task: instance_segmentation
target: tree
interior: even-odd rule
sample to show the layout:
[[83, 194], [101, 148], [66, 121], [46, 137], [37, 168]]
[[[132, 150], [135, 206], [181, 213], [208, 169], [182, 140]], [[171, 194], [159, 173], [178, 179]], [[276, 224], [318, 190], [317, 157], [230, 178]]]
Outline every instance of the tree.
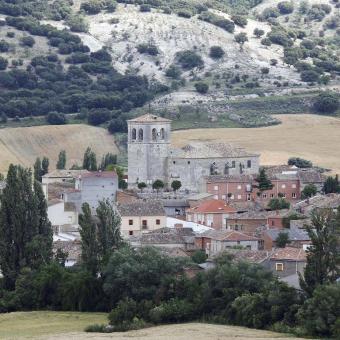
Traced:
[[264, 168], [261, 168], [258, 175], [255, 180], [258, 184], [254, 186], [254, 187], [259, 189], [260, 193], [261, 193], [267, 190], [271, 190], [273, 188], [273, 184], [272, 183], [268, 177], [266, 173]]
[[295, 166], [299, 168], [311, 168], [313, 167], [313, 163], [311, 161], [307, 160], [297, 157], [290, 157], [288, 161], [288, 165]]
[[339, 276], [340, 272], [340, 258], [338, 249], [339, 245], [340, 219], [340, 209], [335, 213], [330, 209], [317, 209], [312, 212], [311, 219], [311, 225], [306, 225], [305, 228], [311, 240], [311, 245], [307, 251], [307, 263], [305, 268], [303, 278], [300, 274], [300, 284], [302, 288], [308, 296], [312, 296], [314, 289], [321, 285], [334, 283]]
[[0, 56], [0, 70], [6, 70], [7, 66], [8, 66], [8, 62], [7, 59], [4, 58]]
[[32, 47], [35, 43], [35, 41], [33, 37], [29, 36], [25, 36], [21, 38], [20, 41], [23, 46]]
[[34, 165], [34, 179], [37, 181], [41, 182], [42, 180], [42, 172], [43, 172], [42, 168], [42, 164], [40, 158], [38, 157], [35, 162]]
[[97, 235], [97, 230], [95, 222], [93, 216], [92, 216], [90, 207], [88, 203], [84, 203], [82, 206], [82, 212], [79, 216], [79, 231], [81, 239], [81, 257], [84, 268], [94, 276], [96, 276], [98, 272], [99, 268], [98, 248]]
[[338, 175], [337, 175], [333, 178], [332, 176], [328, 176], [325, 182], [324, 181], [323, 191], [325, 194], [334, 193], [340, 193], [340, 184], [338, 179]]
[[292, 241], [289, 240], [289, 234], [286, 232], [280, 232], [277, 237], [275, 241], [276, 246], [280, 248], [285, 248], [287, 244], [288, 244]]
[[254, 35], [258, 38], [262, 37], [265, 33], [264, 30], [257, 28], [255, 28], [253, 32]]
[[46, 119], [49, 124], [54, 125], [63, 125], [67, 123], [66, 117], [65, 114], [56, 112], [50, 112], [47, 116], [47, 118]]
[[280, 198], [273, 198], [269, 201], [268, 206], [269, 209], [272, 210], [276, 210], [289, 209], [290, 205], [290, 203], [283, 198], [282, 197]]
[[143, 189], [147, 187], [147, 184], [144, 182], [139, 182], [137, 186], [138, 186], [138, 187], [141, 191], [142, 193], [143, 191]]
[[205, 262], [207, 258], [205, 251], [201, 250], [196, 250], [191, 256], [192, 261], [195, 263], [200, 264]]
[[32, 186], [32, 175], [30, 169], [25, 169], [20, 166], [15, 166], [11, 164], [9, 168], [6, 180], [6, 185], [0, 198], [0, 265], [4, 279], [5, 288], [10, 289], [14, 289], [15, 283], [22, 268], [27, 267], [34, 269], [38, 268], [42, 263], [47, 263], [51, 260], [52, 248], [52, 232], [51, 225], [47, 218], [47, 207], [44, 195], [40, 185], [36, 181]]
[[318, 112], [323, 113], [333, 113], [337, 111], [340, 105], [339, 99], [338, 95], [332, 92], [325, 91], [318, 95], [315, 101], [314, 106], [314, 107]]
[[42, 172], [42, 176], [48, 173], [49, 167], [49, 159], [47, 157], [43, 157], [42, 164], [41, 162]]
[[240, 33], [235, 35], [235, 37], [234, 37], [236, 42], [240, 45], [240, 50], [243, 50], [243, 47], [244, 43], [248, 41], [248, 38], [246, 33], [242, 32]]
[[200, 68], [204, 66], [204, 63], [200, 55], [199, 55], [195, 52], [190, 50], [187, 50], [183, 51], [177, 52], [176, 57], [179, 64], [185, 69], [191, 69], [196, 67]]
[[219, 46], [214, 46], [210, 47], [210, 49], [209, 56], [214, 59], [219, 59], [223, 57], [225, 53], [223, 49]]
[[65, 150], [61, 150], [58, 156], [58, 160], [56, 166], [57, 169], [61, 170], [65, 169], [66, 165], [66, 152]]
[[171, 183], [171, 187], [173, 190], [175, 192], [181, 188], [182, 184], [179, 180], [175, 180]]
[[152, 188], [158, 192], [156, 193], [158, 193], [160, 189], [164, 188], [164, 182], [158, 179], [154, 181], [152, 185]]
[[281, 1], [283, 2], [279, 2], [277, 6], [281, 14], [289, 14], [293, 12], [294, 8], [294, 6], [292, 2], [286, 1]]
[[102, 159], [100, 167], [101, 170], [106, 170], [108, 166], [112, 165], [116, 165], [117, 163], [117, 155], [115, 155], [111, 153], [107, 153], [106, 155], [102, 157]]
[[203, 82], [198, 82], [195, 84], [195, 88], [198, 93], [205, 94], [207, 93], [209, 89], [209, 85], [207, 83]]
[[301, 193], [303, 199], [309, 198], [316, 195], [317, 191], [317, 187], [313, 184], [309, 184], [305, 186]]
[[121, 218], [113, 208], [112, 203], [108, 200], [101, 200], [96, 210], [96, 214], [98, 218], [97, 225], [97, 233], [96, 233], [98, 248], [98, 258], [101, 265], [106, 264], [110, 256], [116, 248], [117, 249], [121, 244], [122, 240], [120, 232]]
[[305, 70], [307, 71], [302, 71], [300, 75], [301, 76], [301, 80], [305, 82], [318, 82], [320, 76], [319, 73], [314, 70]]
[[89, 146], [84, 153], [83, 162], [83, 169], [85, 169], [89, 171], [95, 171], [97, 170], [97, 166], [96, 155], [91, 149]]

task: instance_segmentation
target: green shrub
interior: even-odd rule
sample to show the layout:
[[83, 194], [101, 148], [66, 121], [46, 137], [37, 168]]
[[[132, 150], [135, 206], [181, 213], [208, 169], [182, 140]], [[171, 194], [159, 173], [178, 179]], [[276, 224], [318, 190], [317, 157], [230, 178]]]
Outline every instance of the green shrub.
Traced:
[[272, 43], [270, 39], [268, 38], [264, 38], [261, 40], [261, 44], [265, 46], [271, 46]]
[[219, 59], [223, 57], [225, 53], [223, 49], [219, 46], [212, 46], [210, 49], [209, 56], [214, 59]]
[[292, 157], [288, 159], [288, 165], [293, 166], [295, 166], [299, 168], [311, 168], [313, 167], [313, 163], [311, 161], [304, 159], [303, 159], [299, 157]]
[[257, 28], [255, 28], [253, 32], [254, 35], [258, 38], [259, 38], [265, 34], [264, 30]]
[[233, 15], [231, 18], [231, 19], [235, 24], [236, 25], [240, 26], [241, 27], [245, 27], [247, 24], [247, 18], [245, 16], [237, 15]]
[[192, 13], [190, 11], [186, 10], [181, 10], [177, 12], [177, 15], [180, 17], [186, 18], [190, 18], [192, 17]]
[[339, 107], [340, 104], [339, 99], [339, 95], [335, 93], [327, 91], [325, 91], [318, 95], [314, 103], [314, 107], [318, 112], [323, 113], [333, 113], [337, 111]]
[[292, 2], [288, 1], [281, 1], [283, 2], [279, 2], [277, 6], [281, 14], [289, 14], [293, 12], [294, 8], [294, 6]]
[[267, 36], [273, 44], [276, 44], [281, 45], [285, 47], [288, 47], [293, 45], [293, 41], [291, 40], [289, 36], [285, 31], [279, 30], [276, 29], [276, 30], [271, 31]]
[[0, 70], [5, 70], [7, 68], [8, 64], [8, 63], [7, 59], [4, 58], [0, 56]]
[[0, 52], [8, 52], [9, 48], [10, 48], [10, 44], [4, 40], [0, 40]]
[[310, 70], [302, 71], [300, 75], [302, 81], [307, 82], [316, 82], [318, 81], [320, 76], [319, 73], [312, 69], [313, 70]]
[[84, 330], [86, 332], [103, 333], [107, 333], [107, 325], [103, 324], [95, 324], [87, 326]]
[[141, 4], [139, 9], [141, 13], [142, 12], [151, 12], [151, 6], [147, 4]]
[[280, 16], [280, 13], [278, 9], [273, 7], [271, 8], [267, 8], [262, 12], [261, 16], [263, 19], [276, 18]]
[[207, 83], [203, 82], [198, 82], [195, 84], [195, 88], [198, 93], [205, 94], [207, 93], [209, 89], [209, 85]]
[[125, 298], [124, 300], [120, 300], [117, 305], [110, 313], [108, 317], [110, 325], [115, 326], [117, 326], [124, 322], [132, 323], [133, 319], [137, 316], [137, 305], [136, 301], [130, 298]]
[[47, 116], [46, 118], [48, 123], [52, 125], [62, 125], [67, 123], [66, 120], [66, 116], [62, 113], [54, 112], [50, 112]]
[[25, 36], [20, 39], [20, 41], [23, 46], [32, 47], [35, 43], [35, 41], [33, 37], [29, 36]]
[[195, 52], [191, 50], [187, 50], [185, 51], [177, 52], [176, 55], [177, 62], [185, 69], [191, 69], [197, 67], [203, 67], [204, 63], [200, 55], [199, 55]]
[[138, 52], [142, 54], [148, 54], [152, 56], [158, 55], [159, 53], [159, 51], [156, 45], [150, 43], [148, 44], [139, 44], [137, 47]]
[[179, 79], [181, 75], [181, 71], [180, 68], [175, 65], [170, 65], [168, 69], [167, 69], [165, 73], [167, 77], [169, 77], [175, 79]]

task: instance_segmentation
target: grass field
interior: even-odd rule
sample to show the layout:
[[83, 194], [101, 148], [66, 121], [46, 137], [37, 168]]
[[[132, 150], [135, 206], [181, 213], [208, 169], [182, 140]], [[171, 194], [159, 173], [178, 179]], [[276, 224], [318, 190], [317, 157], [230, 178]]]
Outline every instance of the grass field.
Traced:
[[46, 156], [50, 159], [50, 169], [54, 169], [60, 150], [66, 150], [67, 156], [67, 166], [70, 167], [76, 163], [81, 164], [84, 151], [89, 146], [97, 153], [97, 161], [100, 162], [101, 155], [108, 152], [118, 152], [113, 138], [105, 129], [83, 125], [73, 124], [75, 125], [53, 126], [50, 125], [20, 128], [10, 128], [0, 129], [0, 172], [6, 172], [10, 163], [21, 164], [28, 167], [33, 165], [36, 158]]
[[282, 124], [268, 127], [257, 128], [201, 129], [177, 131], [173, 132], [172, 141], [175, 146], [182, 146], [190, 141], [199, 140], [228, 142], [246, 148], [251, 151], [261, 152], [261, 164], [266, 165], [273, 165], [286, 163], [289, 157], [296, 156], [305, 158], [313, 161], [316, 165], [332, 169], [334, 173], [340, 173], [340, 118], [307, 114], [297, 114], [295, 115], [278, 115], [275, 117], [282, 121]]
[[123, 333], [99, 334], [101, 333], [86, 333], [82, 331], [88, 324], [100, 323], [102, 324], [107, 322], [107, 315], [100, 313], [49, 312], [42, 311], [40, 312], [21, 312], [5, 314], [0, 314], [0, 339], [33, 339], [56, 340], [108, 339], [124, 339], [131, 338], [135, 339], [156, 340], [160, 339], [165, 340], [188, 340], [192, 339], [199, 340], [207, 339], [212, 340], [232, 339], [236, 338], [240, 340], [263, 339], [287, 339], [286, 335], [266, 331], [256, 330], [239, 327], [194, 323], [161, 326]]

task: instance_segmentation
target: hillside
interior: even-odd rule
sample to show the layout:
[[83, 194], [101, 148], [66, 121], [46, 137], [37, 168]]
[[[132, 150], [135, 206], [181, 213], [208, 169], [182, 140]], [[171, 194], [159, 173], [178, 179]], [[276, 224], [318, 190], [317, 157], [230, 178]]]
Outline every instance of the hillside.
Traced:
[[275, 117], [282, 121], [282, 124], [269, 127], [245, 129], [240, 128], [222, 129], [202, 129], [175, 131], [173, 134], [173, 143], [177, 146], [182, 146], [193, 140], [210, 140], [228, 142], [247, 148], [248, 150], [261, 153], [261, 164], [266, 165], [274, 165], [285, 164], [289, 157], [300, 157], [311, 160], [314, 164], [323, 167], [333, 169], [334, 173], [340, 173], [340, 119], [336, 118], [313, 115], [280, 115]]
[[[164, 115], [181, 115], [185, 121], [187, 114], [202, 109], [200, 120], [207, 127], [210, 120], [228, 127], [234, 123], [244, 126], [261, 126], [277, 123], [269, 117], [270, 102], [264, 101], [265, 113], [260, 110], [228, 108], [229, 103], [239, 99], [245, 101], [273, 96], [282, 97], [285, 104], [281, 113], [311, 112], [314, 98], [321, 89], [339, 90], [339, 29], [340, 25], [339, 6], [338, 1], [314, 0], [289, 2], [268, 0], [214, 1], [207, 2], [174, 0], [145, 1], [142, 7], [138, 1], [90, 0], [57, 0], [47, 3], [36, 0], [17, 0], [13, 6], [9, 0], [0, 0], [1, 40], [5, 48], [0, 50], [0, 56], [8, 61], [5, 72], [0, 72], [0, 87], [4, 91], [0, 97], [0, 112], [11, 118], [27, 116], [45, 116], [52, 112], [79, 114], [77, 118], [88, 120], [91, 124], [98, 125], [113, 120], [112, 131], [124, 131], [123, 122], [140, 108], [151, 103], [152, 109], [162, 111]], [[296, 100], [291, 100], [297, 95], [306, 97], [303, 105]], [[24, 38], [34, 38], [33, 46], [29, 46]], [[226, 112], [228, 123], [220, 119]], [[49, 98], [49, 105], [45, 103], [44, 98]]]
[[100, 128], [83, 125], [78, 125], [59, 126], [45, 126], [18, 128], [12, 128], [0, 129], [0, 173], [7, 171], [9, 163], [20, 164], [28, 167], [32, 167], [36, 158], [46, 156], [50, 159], [50, 169], [54, 169], [60, 150], [66, 150], [67, 156], [67, 166], [70, 167], [74, 164], [82, 164], [82, 159], [85, 149], [89, 146], [95, 151], [99, 161], [104, 153], [110, 152], [114, 153], [118, 151], [113, 138], [107, 131]]
[[[45, 312], [25, 312], [9, 313], [0, 315], [0, 324], [1, 322], [0, 335], [0, 339], [21, 339], [25, 338], [34, 339], [57, 339], [62, 340], [71, 339], [75, 340], [82, 339], [124, 339], [128, 338], [149, 339], [186, 339], [225, 339], [236, 338], [241, 340], [246, 339], [288, 339], [285, 335], [272, 332], [256, 330], [239, 327], [206, 324], [194, 323], [162, 326], [123, 333], [99, 334], [101, 333], [84, 333], [83, 330], [88, 324], [99, 323], [105, 323], [107, 319], [105, 313], [86, 313], [64, 312]], [[288, 337], [293, 340], [297, 338]]]

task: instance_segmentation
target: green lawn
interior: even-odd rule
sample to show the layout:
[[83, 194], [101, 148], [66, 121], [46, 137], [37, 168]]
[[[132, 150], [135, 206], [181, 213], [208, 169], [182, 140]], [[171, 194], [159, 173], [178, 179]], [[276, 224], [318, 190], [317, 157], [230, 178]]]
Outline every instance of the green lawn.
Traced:
[[74, 332], [82, 332], [87, 325], [92, 324], [102, 324], [107, 323], [107, 314], [103, 313], [89, 313], [67, 312], [36, 311], [38, 312], [18, 312], [14, 313], [0, 314], [0, 339], [7, 339], [30, 338], [42, 337], [45, 335], [58, 334]]

